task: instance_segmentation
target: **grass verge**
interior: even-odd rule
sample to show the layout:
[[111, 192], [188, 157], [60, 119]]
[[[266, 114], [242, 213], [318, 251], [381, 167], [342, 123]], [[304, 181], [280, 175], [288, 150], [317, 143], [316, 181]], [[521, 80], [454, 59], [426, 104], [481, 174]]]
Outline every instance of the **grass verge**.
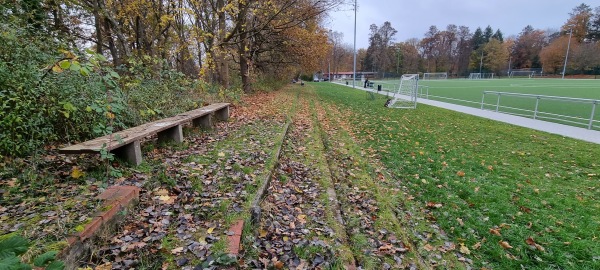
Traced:
[[[598, 236], [600, 229], [600, 217], [594, 214], [600, 210], [599, 165], [597, 158], [600, 153], [600, 147], [596, 145], [423, 105], [414, 110], [396, 110], [384, 108], [382, 100], [366, 101], [362, 92], [328, 84], [318, 84], [317, 91], [324, 104], [339, 106], [362, 149], [375, 149], [378, 157], [396, 181], [404, 182], [410, 196], [431, 221], [435, 221], [455, 244], [455, 248], [477, 267], [508, 269], [523, 267], [530, 269], [566, 268], [571, 269], [600, 269], [600, 248]], [[436, 250], [444, 246], [430, 246]]]

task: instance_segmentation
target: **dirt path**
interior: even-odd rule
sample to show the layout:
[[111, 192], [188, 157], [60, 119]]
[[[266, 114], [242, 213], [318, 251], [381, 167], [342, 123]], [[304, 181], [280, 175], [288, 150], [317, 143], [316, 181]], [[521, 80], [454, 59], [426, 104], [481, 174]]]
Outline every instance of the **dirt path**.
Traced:
[[[423, 215], [412, 211], [409, 203], [398, 198], [406, 196], [401, 184], [395, 181], [378, 162], [375, 151], [358, 147], [347, 120], [352, 113], [341, 111], [333, 104], [324, 104], [310, 87], [293, 86], [283, 90], [251, 97], [233, 110], [232, 120], [211, 133], [192, 133], [185, 148], [174, 147], [151, 151], [149, 159], [162, 165], [152, 164], [151, 171], [139, 173], [146, 175], [139, 206], [127, 216], [126, 221], [118, 232], [101, 240], [86, 265], [114, 268], [216, 269], [234, 266], [240, 269], [431, 269], [436, 266], [453, 267], [452, 259], [439, 251], [425, 252], [418, 237], [430, 237], [426, 232], [417, 232], [415, 225]], [[234, 258], [227, 254], [227, 236], [232, 235], [228, 228], [238, 220], [245, 220], [240, 255]], [[260, 217], [252, 223], [252, 202], [258, 202]], [[259, 196], [263, 184], [267, 187], [263, 196]]]

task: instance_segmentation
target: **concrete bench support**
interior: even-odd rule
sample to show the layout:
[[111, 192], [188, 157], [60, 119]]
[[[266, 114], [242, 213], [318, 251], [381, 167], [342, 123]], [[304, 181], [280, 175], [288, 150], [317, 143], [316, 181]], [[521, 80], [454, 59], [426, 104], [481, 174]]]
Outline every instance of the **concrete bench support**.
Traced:
[[225, 107], [216, 111], [215, 110], [215, 115], [218, 120], [221, 121], [226, 121], [229, 117], [229, 106]]
[[140, 142], [138, 141], [134, 141], [132, 142], [127, 144], [113, 150], [112, 151], [117, 157], [126, 161], [133, 165], [137, 166], [138, 165], [142, 162], [142, 158]]
[[173, 141], [177, 143], [181, 143], [183, 142], [183, 138], [182, 125], [177, 125], [175, 126], [167, 129], [157, 133], [158, 137], [158, 141], [161, 142]]
[[211, 129], [212, 127], [211, 115], [209, 114], [207, 114], [205, 115], [195, 119], [193, 119], [193, 126], [198, 127], [205, 129]]

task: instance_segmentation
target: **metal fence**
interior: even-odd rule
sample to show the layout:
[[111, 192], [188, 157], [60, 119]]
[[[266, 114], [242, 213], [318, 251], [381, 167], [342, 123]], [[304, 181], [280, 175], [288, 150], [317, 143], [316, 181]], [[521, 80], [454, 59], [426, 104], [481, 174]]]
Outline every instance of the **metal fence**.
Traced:
[[[600, 120], [595, 120], [596, 109], [600, 103], [600, 100], [590, 99], [576, 98], [553, 96], [504, 92], [490, 91], [483, 91], [480, 107], [483, 111], [485, 109], [527, 117], [531, 117], [534, 119], [542, 119], [557, 122], [561, 122], [577, 126], [584, 126], [591, 130], [596, 124], [600, 123]], [[584, 104], [588, 104], [590, 106], [589, 117], [568, 115], [540, 110], [540, 105], [547, 101], [556, 101], [568, 103], [576, 103], [580, 107]], [[504, 100], [500, 97], [514, 97], [533, 100], [535, 101], [533, 110], [504, 105], [500, 103]], [[486, 95], [491, 96], [495, 96], [495, 103], [485, 103]]]
[[[456, 104], [460, 104], [472, 107], [478, 107], [484, 110], [489, 110], [541, 120], [567, 124], [574, 126], [582, 126], [588, 129], [600, 129], [600, 117], [595, 116], [600, 110], [600, 100], [541, 95], [491, 91], [483, 91], [481, 102], [453, 98], [434, 95], [429, 93], [429, 86], [419, 85], [417, 96], [420, 98], [443, 101]], [[556, 101], [564, 103], [572, 103], [579, 104], [575, 110], [587, 115], [569, 115], [561, 113], [542, 110], [539, 105], [549, 101]], [[381, 85], [383, 90], [389, 95], [395, 92], [400, 85], [391, 81], [374, 81], [374, 85]], [[535, 101], [520, 108], [510, 104], [509, 100], [500, 98], [503, 97], [512, 97], [514, 102], [514, 98], [525, 100], [520, 104], [528, 103], [525, 101]], [[492, 103], [486, 103], [486, 95], [495, 97]], [[589, 106], [589, 110], [586, 111], [583, 105]], [[524, 107], [533, 107], [533, 109], [522, 108]], [[561, 104], [554, 104], [555, 107]], [[501, 102], [505, 101], [504, 106]]]

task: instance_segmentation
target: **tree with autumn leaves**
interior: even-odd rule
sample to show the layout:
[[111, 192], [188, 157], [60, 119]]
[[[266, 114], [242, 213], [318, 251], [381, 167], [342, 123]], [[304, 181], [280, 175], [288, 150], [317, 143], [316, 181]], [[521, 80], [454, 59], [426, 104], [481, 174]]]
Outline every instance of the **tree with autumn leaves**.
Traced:
[[[54, 0], [45, 2], [45, 10], [64, 35], [70, 34], [76, 37], [75, 44], [93, 44], [96, 52], [109, 56], [115, 66], [126, 65], [132, 59], [163, 59], [169, 67], [177, 70], [191, 77], [199, 77], [228, 89], [233, 81], [240, 81], [245, 92], [250, 92], [254, 81], [262, 75], [281, 79], [302, 72], [312, 72], [320, 68], [310, 58], [324, 58], [328, 52], [327, 31], [320, 25], [327, 12], [343, 4], [342, 0], [313, 1], [309, 0], [272, 0], [268, 1], [246, 0], [172, 0], [166, 1], [144, 0], [76, 0], [70, 1]], [[92, 25], [91, 29], [83, 25]], [[146, 61], [149, 66], [153, 63]]]
[[541, 50], [540, 55], [540, 59], [546, 72], [557, 74], [562, 72], [563, 67], [567, 51], [569, 48], [569, 59], [567, 63], [567, 68], [578, 73], [584, 73], [587, 71], [597, 72], [600, 68], [600, 6], [594, 10], [586, 4], [581, 4], [573, 9], [567, 22], [562, 26], [559, 34], [551, 40], [548, 45]]

